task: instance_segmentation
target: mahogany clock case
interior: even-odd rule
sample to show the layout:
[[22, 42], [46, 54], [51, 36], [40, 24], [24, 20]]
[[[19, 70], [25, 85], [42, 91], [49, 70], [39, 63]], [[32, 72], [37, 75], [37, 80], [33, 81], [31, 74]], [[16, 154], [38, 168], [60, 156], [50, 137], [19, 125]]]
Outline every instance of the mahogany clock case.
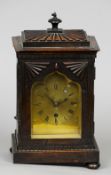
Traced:
[[[94, 137], [94, 90], [95, 68], [94, 64], [95, 62], [96, 55], [99, 50], [98, 44], [93, 36], [87, 36], [84, 31], [73, 30], [74, 33], [77, 39], [77, 31], [79, 37], [83, 31], [85, 37], [78, 41], [74, 41], [68, 40], [68, 37], [64, 37], [69, 41], [64, 41], [61, 39], [55, 41], [53, 36], [53, 42], [50, 38], [50, 42], [46, 41], [46, 38], [39, 41], [37, 39], [40, 34], [40, 31], [24, 31], [21, 36], [13, 37], [13, 42], [14, 46], [17, 56], [18, 60], [17, 67], [17, 114], [15, 118], [17, 121], [17, 127], [14, 134], [12, 134], [12, 150], [11, 148], [14, 163], [23, 163], [54, 164], [81, 165], [89, 167], [94, 169], [99, 167], [99, 150]], [[51, 73], [56, 71], [61, 73], [65, 75], [70, 79], [80, 84], [82, 91], [82, 117], [81, 126], [82, 130], [81, 134], [81, 138], [77, 138], [45, 139], [32, 139], [31, 136], [31, 106], [30, 108], [31, 90], [32, 86], [35, 81], [41, 81], [47, 75]], [[56, 31], [51, 30], [47, 31], [49, 36], [50, 32], [52, 37], [55, 33], [64, 36], [57, 27]], [[30, 38], [35, 38], [35, 40], [28, 39]], [[66, 36], [72, 36], [72, 33]], [[44, 34], [44, 31], [41, 32]], [[39, 69], [40, 67], [41, 64], [41, 69]], [[74, 40], [74, 34], [73, 37]]]

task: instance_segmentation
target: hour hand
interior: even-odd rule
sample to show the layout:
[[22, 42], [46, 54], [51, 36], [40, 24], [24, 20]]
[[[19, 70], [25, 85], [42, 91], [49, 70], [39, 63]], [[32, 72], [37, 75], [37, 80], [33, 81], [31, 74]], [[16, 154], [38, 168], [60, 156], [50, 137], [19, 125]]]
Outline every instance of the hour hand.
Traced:
[[66, 98], [62, 101], [53, 101], [52, 98], [51, 98], [48, 96], [47, 95], [48, 98], [52, 103], [54, 107], [56, 107], [63, 103], [67, 101], [69, 99]]
[[55, 107], [56, 107], [65, 102], [69, 99], [66, 98], [62, 101], [55, 101], [53, 102]]
[[68, 99], [69, 98], [65, 98], [64, 100], [59, 102], [59, 105], [67, 101]]

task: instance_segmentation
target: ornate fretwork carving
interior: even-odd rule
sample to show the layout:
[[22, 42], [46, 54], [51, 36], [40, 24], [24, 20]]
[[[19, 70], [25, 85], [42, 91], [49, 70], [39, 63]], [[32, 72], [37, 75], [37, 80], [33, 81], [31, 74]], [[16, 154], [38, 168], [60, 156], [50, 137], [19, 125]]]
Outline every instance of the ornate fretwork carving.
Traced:
[[42, 32], [39, 34], [38, 32], [34, 37], [30, 37], [30, 38], [26, 40], [29, 41], [40, 41], [38, 42], [43, 41], [45, 42], [50, 41], [60, 41], [58, 42], [64, 41], [68, 41], [72, 42], [77, 41], [86, 41], [85, 35], [82, 34], [85, 34], [81, 31], [67, 31], [67, 30], [63, 33], [50, 33]]
[[45, 31], [47, 30], [26, 31], [22, 32], [22, 36], [23, 46], [26, 47], [59, 47], [59, 46], [63, 47], [68, 46], [68, 47], [75, 46], [89, 46], [89, 42], [88, 37], [85, 31], [81, 30], [63, 30], [63, 32], [59, 32], [59, 29], [55, 29], [57, 30], [55, 33], [55, 31], [51, 29], [50, 32]]
[[47, 68], [47, 64], [48, 66], [49, 62], [25, 62], [25, 65], [27, 69], [28, 78], [30, 79], [38, 75], [39, 75], [42, 70]]
[[78, 61], [74, 62], [64, 62], [64, 63], [66, 67], [67, 68], [74, 74], [79, 77], [82, 78], [84, 77], [84, 73], [86, 73], [84, 71], [88, 64], [88, 61]]

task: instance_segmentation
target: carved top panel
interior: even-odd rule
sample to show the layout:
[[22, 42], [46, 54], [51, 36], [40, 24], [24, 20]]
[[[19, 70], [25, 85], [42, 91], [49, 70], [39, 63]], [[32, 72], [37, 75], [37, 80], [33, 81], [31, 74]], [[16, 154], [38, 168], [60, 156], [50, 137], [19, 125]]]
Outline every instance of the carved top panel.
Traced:
[[24, 47], [72, 47], [89, 46], [90, 44], [90, 43], [87, 36], [86, 32], [83, 30], [64, 30], [61, 32], [56, 32], [52, 31], [50, 32], [46, 30], [27, 30], [22, 32], [22, 38], [21, 36], [22, 42]]

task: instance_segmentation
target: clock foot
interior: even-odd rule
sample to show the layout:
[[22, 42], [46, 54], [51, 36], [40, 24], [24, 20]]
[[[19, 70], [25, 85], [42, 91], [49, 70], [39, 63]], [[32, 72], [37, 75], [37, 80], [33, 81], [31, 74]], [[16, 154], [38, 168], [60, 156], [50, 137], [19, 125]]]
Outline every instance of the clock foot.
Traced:
[[99, 163], [89, 163], [85, 166], [87, 166], [87, 168], [92, 169], [98, 169], [100, 165]]
[[12, 153], [12, 147], [9, 149], [10, 153]]

